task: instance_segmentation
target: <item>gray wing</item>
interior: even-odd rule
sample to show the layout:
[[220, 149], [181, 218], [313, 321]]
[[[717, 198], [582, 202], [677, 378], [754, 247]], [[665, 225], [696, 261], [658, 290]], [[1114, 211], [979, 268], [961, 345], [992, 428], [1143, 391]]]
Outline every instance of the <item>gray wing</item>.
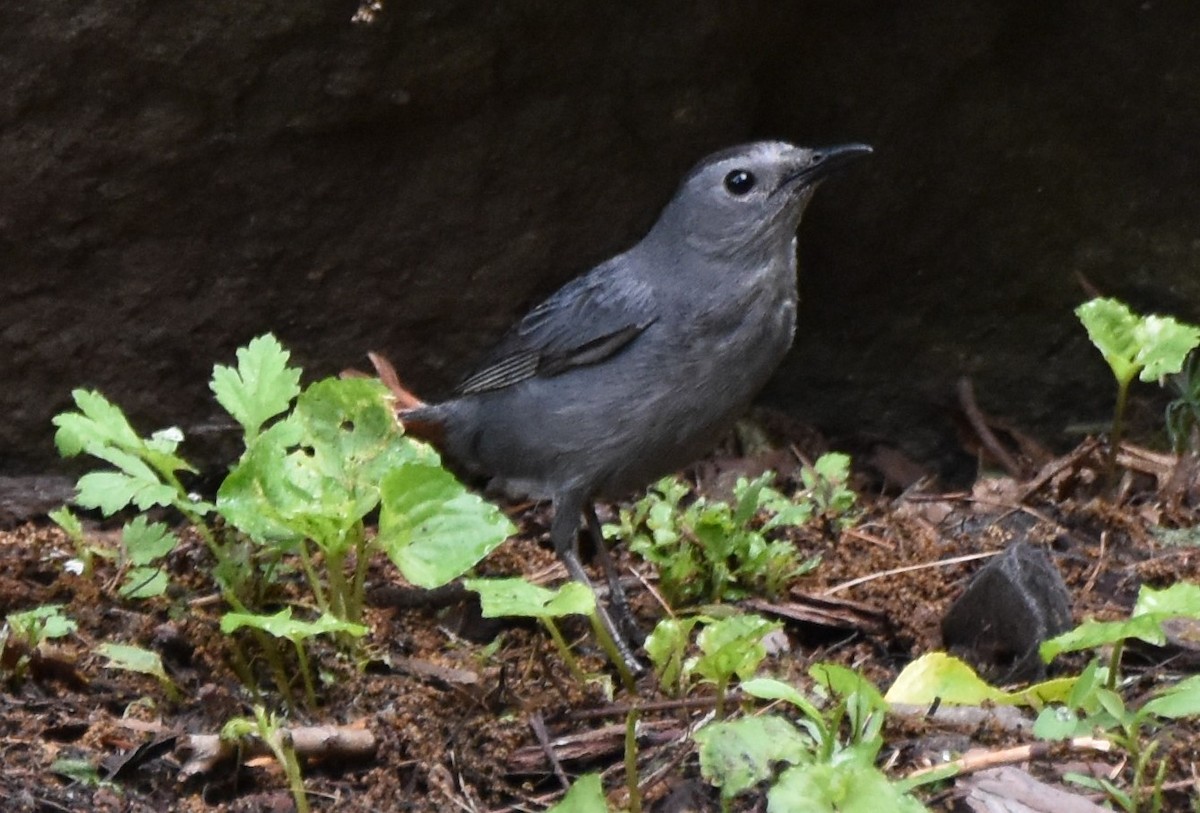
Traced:
[[463, 395], [501, 389], [535, 376], [553, 376], [573, 368], [597, 363], [615, 354], [635, 339], [657, 318], [650, 287], [632, 276], [614, 259], [569, 283], [529, 313], [505, 335], [477, 369], [457, 386], [455, 394]]

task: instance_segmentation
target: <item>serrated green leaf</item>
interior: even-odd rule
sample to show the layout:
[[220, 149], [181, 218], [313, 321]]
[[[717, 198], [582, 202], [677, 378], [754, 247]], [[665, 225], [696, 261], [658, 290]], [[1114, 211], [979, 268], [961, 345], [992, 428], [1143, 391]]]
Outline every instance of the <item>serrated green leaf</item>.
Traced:
[[499, 509], [467, 491], [451, 474], [437, 465], [412, 461], [389, 471], [380, 485], [382, 499], [377, 542], [409, 582], [428, 589], [442, 585], [466, 572], [514, 532], [512, 524]]
[[575, 781], [560, 802], [548, 809], [545, 813], [607, 813], [608, 808], [599, 774], [592, 773], [584, 775]]
[[555, 618], [573, 614], [590, 615], [595, 609], [595, 598], [590, 588], [577, 582], [568, 582], [555, 591], [536, 585], [519, 578], [501, 579], [466, 579], [463, 583], [466, 588], [479, 594], [483, 618], [512, 617]]
[[133, 599], [144, 599], [159, 596], [165, 593], [169, 583], [168, 576], [166, 572], [156, 567], [134, 567], [127, 573], [121, 586], [118, 591], [122, 597]]
[[84, 532], [82, 524], [78, 517], [65, 505], [57, 509], [48, 512], [47, 516], [67, 534], [74, 542], [79, 543], [84, 541]]
[[1139, 349], [1136, 361], [1143, 366], [1139, 375], [1144, 382], [1155, 382], [1167, 375], [1180, 372], [1188, 353], [1200, 344], [1200, 328], [1179, 322], [1173, 318], [1150, 315], [1141, 320], [1136, 333]]
[[105, 516], [109, 516], [132, 504], [140, 510], [146, 510], [154, 506], [169, 506], [176, 495], [175, 490], [155, 479], [151, 480], [135, 477], [119, 471], [102, 471], [85, 474], [77, 483], [78, 492], [76, 502], [83, 507], [98, 509]]
[[698, 745], [701, 771], [705, 779], [720, 789], [722, 799], [728, 800], [773, 776], [775, 763], [786, 762], [792, 765], [812, 760], [812, 741], [783, 718], [774, 715], [710, 723], [695, 733], [695, 739]]
[[296, 641], [300, 641], [312, 636], [324, 634], [345, 633], [359, 638], [368, 633], [367, 626], [338, 619], [328, 613], [324, 613], [314, 621], [305, 621], [292, 618], [292, 608], [288, 607], [272, 615], [264, 615], [235, 612], [230, 612], [223, 615], [220, 624], [221, 631], [227, 635], [243, 627], [247, 627], [261, 630], [275, 637]]
[[97, 391], [77, 389], [71, 393], [80, 413], [61, 413], [51, 420], [58, 429], [55, 436], [56, 445], [62, 455], [68, 457], [74, 456], [84, 451], [89, 444], [110, 445], [128, 449], [140, 445], [140, 438], [130, 425], [123, 412]]
[[245, 347], [237, 349], [237, 368], [215, 365], [210, 386], [219, 403], [242, 425], [248, 443], [258, 435], [265, 422], [286, 411], [299, 392], [300, 369], [288, 367], [289, 353], [272, 334], [267, 334], [254, 339]]
[[167, 555], [175, 548], [178, 540], [165, 524], [157, 522], [149, 523], [145, 517], [140, 515], [125, 525], [122, 531], [122, 541], [129, 563], [136, 566], [148, 565], [152, 561]]

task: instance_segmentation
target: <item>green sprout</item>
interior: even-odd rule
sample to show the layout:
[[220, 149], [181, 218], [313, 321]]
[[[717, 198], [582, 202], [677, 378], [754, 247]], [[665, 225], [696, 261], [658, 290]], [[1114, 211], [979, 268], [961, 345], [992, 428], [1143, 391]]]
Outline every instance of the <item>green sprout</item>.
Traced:
[[299, 761], [291, 740], [291, 734], [276, 715], [269, 713], [260, 706], [254, 706], [254, 718], [235, 718], [228, 721], [222, 729], [220, 736], [223, 741], [241, 743], [251, 737], [257, 737], [268, 747], [287, 776], [289, 785], [298, 813], [306, 813], [310, 810]]
[[1138, 316], [1119, 300], [1108, 298], [1096, 298], [1077, 307], [1075, 313], [1086, 329], [1089, 337], [1108, 363], [1117, 383], [1117, 393], [1110, 438], [1110, 470], [1121, 441], [1128, 389], [1135, 376], [1146, 382], [1158, 381], [1168, 374], [1179, 373], [1189, 352], [1200, 344], [1200, 327], [1178, 322], [1173, 318], [1154, 315]]
[[628, 539], [631, 550], [658, 567], [661, 591], [672, 607], [741, 598], [753, 594], [778, 595], [792, 579], [817, 567], [819, 556], [802, 561], [793, 542], [768, 537], [777, 528], [804, 525], [819, 518], [841, 527], [850, 524], [856, 495], [847, 486], [849, 457], [839, 454], [827, 454], [801, 472], [805, 488], [789, 499], [769, 485], [776, 475], [768, 472], [750, 482], [740, 478], [734, 487], [734, 504], [702, 497], [685, 504], [691, 489], [675, 477], [659, 481], [633, 508], [621, 510], [619, 526], [608, 526], [607, 533]]
[[707, 620], [696, 638], [700, 654], [686, 660], [683, 667], [686, 674], [696, 676], [716, 686], [716, 713], [718, 718], [724, 718], [727, 692], [732, 679], [746, 680], [751, 678], [767, 654], [762, 640], [769, 634], [782, 628], [781, 624], [769, 621], [757, 615], [747, 614], [730, 616], [719, 620]]
[[597, 638], [609, 659], [617, 669], [623, 684], [630, 693], [634, 691], [633, 677], [596, 612], [595, 595], [588, 586], [577, 582], [568, 582], [556, 590], [550, 590], [528, 582], [520, 578], [464, 580], [464, 587], [479, 594], [482, 614], [484, 618], [524, 617], [537, 619], [549, 633], [571, 674], [582, 685], [589, 681], [554, 620], [569, 615], [583, 615], [588, 617]]
[[44, 641], [67, 636], [76, 631], [77, 623], [65, 615], [61, 604], [50, 604], [19, 612], [9, 614], [0, 628], [0, 674], [8, 674], [14, 681], [19, 681], [28, 669], [36, 651]]

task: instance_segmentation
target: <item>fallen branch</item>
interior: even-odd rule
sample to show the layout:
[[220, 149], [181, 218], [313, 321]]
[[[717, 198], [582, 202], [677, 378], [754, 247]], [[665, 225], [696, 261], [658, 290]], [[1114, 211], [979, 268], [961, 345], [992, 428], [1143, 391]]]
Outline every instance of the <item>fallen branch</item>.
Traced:
[[960, 776], [999, 766], [1015, 764], [1046, 757], [1064, 748], [1074, 751], [1087, 751], [1110, 752], [1113, 746], [1110, 741], [1092, 737], [1078, 737], [1061, 742], [1040, 742], [992, 751], [973, 750], [966, 753], [959, 759], [919, 769], [908, 775], [907, 779], [911, 779], [935, 772], [941, 774], [951, 770], [950, 776]]
[[[373, 756], [377, 745], [374, 733], [364, 728], [349, 726], [326, 725], [322, 726], [302, 726], [281, 729], [281, 733], [291, 738], [291, 744], [297, 756], [314, 759], [338, 758], [343, 759], [365, 759]], [[176, 749], [187, 757], [181, 769], [182, 776], [187, 777], [209, 772], [222, 762], [240, 754], [244, 760], [273, 754], [271, 749], [259, 739], [233, 740], [223, 739], [217, 734], [193, 734], [182, 738]]]

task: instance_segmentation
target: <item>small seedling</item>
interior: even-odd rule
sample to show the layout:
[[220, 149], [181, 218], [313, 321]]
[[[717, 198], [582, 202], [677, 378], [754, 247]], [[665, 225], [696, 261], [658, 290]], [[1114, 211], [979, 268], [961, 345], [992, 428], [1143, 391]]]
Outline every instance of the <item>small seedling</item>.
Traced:
[[1166, 407], [1165, 415], [1168, 434], [1175, 452], [1182, 453], [1190, 444], [1193, 452], [1200, 453], [1200, 352], [1194, 350], [1188, 357], [1179, 374], [1172, 376], [1169, 380], [1170, 385], [1177, 395]]
[[[907, 813], [926, 810], [909, 792], [912, 788], [906, 783], [892, 783], [874, 764], [883, 741], [881, 732], [885, 705], [876, 688], [854, 671], [828, 664], [819, 664], [809, 671], [821, 689], [830, 695], [825, 712], [791, 685], [769, 678], [753, 678], [740, 684], [744, 694], [771, 701], [784, 700], [800, 711], [799, 728], [780, 714], [768, 714], [735, 720], [714, 722], [697, 732], [702, 774], [721, 789], [722, 808], [728, 810], [733, 797], [775, 777], [776, 763], [788, 763], [767, 793], [767, 813], [832, 813], [851, 810], [894, 810]], [[848, 723], [849, 735], [844, 742], [840, 736], [843, 723]]]
[[685, 661], [684, 672], [714, 684], [716, 688], [716, 713], [718, 718], [724, 718], [727, 691], [733, 678], [744, 680], [752, 677], [767, 654], [762, 640], [769, 634], [782, 628], [781, 624], [767, 620], [755, 615], [746, 614], [732, 616], [704, 624], [697, 637], [700, 654]]
[[662, 691], [678, 698], [684, 694], [685, 686], [684, 681], [687, 650], [692, 630], [700, 620], [698, 617], [680, 618], [667, 618], [660, 620], [643, 644], [644, 648], [650, 660]]
[[530, 583], [520, 578], [503, 579], [464, 579], [464, 587], [479, 594], [482, 614], [484, 618], [517, 617], [535, 618], [546, 628], [572, 675], [581, 685], [588, 683], [587, 678], [554, 620], [569, 615], [583, 615], [588, 617], [599, 640], [610, 660], [618, 670], [624, 686], [632, 693], [634, 682], [616, 648], [615, 644], [607, 634], [596, 612], [595, 596], [589, 587], [577, 582], [568, 582], [556, 590], [550, 590]]
[[226, 723], [220, 734], [222, 740], [240, 743], [247, 738], [256, 736], [269, 748], [288, 778], [289, 785], [298, 813], [308, 813], [309, 807], [299, 760], [292, 745], [290, 733], [276, 716], [267, 712], [260, 706], [254, 706], [254, 719], [246, 718], [235, 718]]
[[[288, 607], [272, 615], [261, 615], [233, 612], [227, 613], [221, 618], [220, 627], [223, 633], [231, 634], [243, 627], [263, 632], [276, 638], [290, 640], [296, 652], [308, 707], [313, 710], [317, 705], [315, 686], [305, 647], [307, 639], [320, 635], [344, 635], [359, 639], [369, 631], [365, 626], [337, 619], [327, 612], [315, 621], [304, 621], [292, 618], [292, 608]], [[269, 648], [266, 652], [277, 687], [283, 697], [288, 698], [292, 697], [291, 684], [284, 666], [274, 649]]]
[[16, 681], [21, 680], [28, 668], [32, 657], [43, 641], [68, 636], [78, 628], [76, 622], [63, 614], [61, 604], [45, 605], [26, 611], [9, 614], [0, 630], [0, 674], [6, 674]]
[[1159, 381], [1167, 375], [1180, 372], [1187, 354], [1200, 344], [1200, 327], [1178, 322], [1173, 318], [1154, 315], [1138, 316], [1119, 300], [1108, 298], [1097, 298], [1080, 305], [1075, 312], [1087, 331], [1090, 339], [1108, 363], [1117, 383], [1117, 394], [1110, 437], [1110, 451], [1113, 456], [1120, 443], [1129, 386], [1136, 376], [1145, 382]]

